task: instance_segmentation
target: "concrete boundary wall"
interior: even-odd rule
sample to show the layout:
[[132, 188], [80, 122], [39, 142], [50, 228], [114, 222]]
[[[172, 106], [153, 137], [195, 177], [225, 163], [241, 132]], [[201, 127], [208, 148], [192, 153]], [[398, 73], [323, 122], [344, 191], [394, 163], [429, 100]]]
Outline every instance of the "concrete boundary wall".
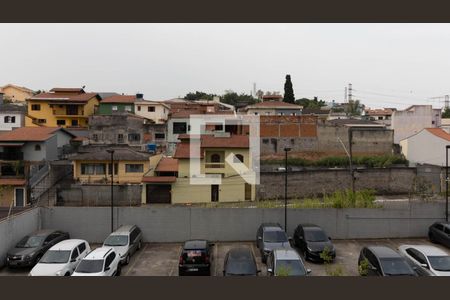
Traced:
[[[164, 207], [156, 205], [144, 207], [120, 207], [114, 209], [114, 217], [119, 219], [118, 224], [136, 224], [142, 228], [145, 242], [180, 242], [190, 239], [198, 238], [216, 241], [250, 241], [255, 239], [257, 227], [263, 222], [278, 222], [284, 224], [284, 209], [229, 208]], [[300, 223], [314, 223], [323, 227], [333, 239], [426, 237], [429, 226], [435, 221], [444, 220], [445, 203], [405, 203], [387, 208], [373, 209], [288, 209], [288, 233], [292, 235], [295, 226]], [[68, 231], [73, 238], [82, 238], [92, 242], [102, 242], [110, 232], [111, 210], [106, 207], [54, 207], [50, 208], [41, 208], [42, 228], [55, 228]]]
[[34, 208], [14, 215], [9, 218], [7, 218], [0, 220], [0, 268], [3, 267], [6, 261], [6, 257], [7, 251], [23, 238], [25, 236], [30, 233], [40, 229], [40, 212], [39, 208]]

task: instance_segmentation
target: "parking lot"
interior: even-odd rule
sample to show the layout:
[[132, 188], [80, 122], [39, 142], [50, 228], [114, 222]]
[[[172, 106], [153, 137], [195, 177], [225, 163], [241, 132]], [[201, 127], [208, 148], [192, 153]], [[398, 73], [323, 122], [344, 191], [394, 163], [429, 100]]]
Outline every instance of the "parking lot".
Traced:
[[[122, 268], [122, 276], [178, 276], [178, 269], [179, 255], [181, 251], [182, 243], [146, 243], [131, 259], [130, 263]], [[431, 244], [427, 239], [376, 239], [372, 240], [333, 240], [338, 255], [331, 267], [341, 266], [343, 270], [343, 275], [352, 276], [358, 276], [357, 261], [361, 248], [366, 245], [384, 245], [396, 249], [402, 244], [419, 244], [434, 245], [444, 250], [450, 255], [450, 250], [440, 245]], [[211, 272], [216, 276], [222, 276], [223, 265], [225, 255], [231, 248], [240, 246], [250, 248], [253, 252], [257, 261], [258, 267], [261, 271], [261, 277], [267, 274], [265, 265], [261, 263], [261, 258], [260, 253], [254, 242], [216, 242], [213, 247], [212, 266]], [[312, 270], [311, 276], [327, 276], [326, 265], [307, 261], [305, 266]], [[22, 269], [12, 270], [4, 267], [0, 272], [0, 276], [23, 276], [28, 274], [29, 269]], [[100, 245], [90, 245], [95, 248]]]

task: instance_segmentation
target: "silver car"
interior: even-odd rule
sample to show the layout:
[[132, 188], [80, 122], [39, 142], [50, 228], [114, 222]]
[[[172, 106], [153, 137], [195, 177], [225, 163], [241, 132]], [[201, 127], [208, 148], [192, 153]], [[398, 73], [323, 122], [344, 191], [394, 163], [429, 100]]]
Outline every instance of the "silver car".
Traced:
[[450, 256], [444, 251], [434, 246], [420, 245], [400, 245], [399, 250], [400, 254], [406, 258], [418, 275], [423, 276], [450, 276]]
[[269, 255], [267, 259], [267, 276], [304, 276], [308, 275], [311, 271], [310, 269], [306, 269], [303, 261], [298, 253], [293, 249], [287, 249], [283, 248], [273, 250]]
[[267, 257], [272, 250], [280, 248], [291, 248], [290, 242], [288, 237], [285, 232], [278, 223], [264, 223], [259, 226], [257, 231], [256, 240], [256, 244], [261, 253], [261, 259], [263, 263], [266, 263]]
[[135, 252], [141, 248], [142, 244], [142, 233], [139, 227], [135, 225], [123, 225], [115, 231], [109, 235], [102, 245], [105, 247], [113, 247], [116, 253], [119, 255], [121, 264], [127, 264], [130, 262], [130, 258]]

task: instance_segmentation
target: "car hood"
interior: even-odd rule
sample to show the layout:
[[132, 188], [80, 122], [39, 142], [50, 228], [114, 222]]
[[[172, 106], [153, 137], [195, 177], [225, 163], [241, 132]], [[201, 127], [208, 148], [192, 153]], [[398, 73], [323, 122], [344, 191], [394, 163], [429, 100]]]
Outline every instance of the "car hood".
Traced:
[[322, 252], [327, 246], [330, 251], [334, 250], [334, 248], [330, 241], [312, 242], [308, 241], [307, 243], [307, 247], [311, 249], [311, 251], [316, 252]]
[[104, 274], [102, 273], [77, 273], [75, 272], [71, 275], [74, 276], [104, 276]]
[[128, 249], [128, 246], [106, 246], [108, 247], [112, 247], [117, 254], [121, 257], [125, 255]]
[[67, 264], [51, 263], [38, 263], [29, 273], [33, 276], [56, 276], [56, 272], [63, 270], [66, 265]]
[[433, 269], [432, 273], [436, 275], [434, 276], [450, 276], [450, 271], [438, 271]]
[[36, 248], [13, 248], [8, 251], [8, 255], [11, 256], [22, 256], [30, 254], [36, 251], [38, 249]]
[[289, 242], [274, 243], [270, 243], [266, 242], [264, 244], [264, 250], [267, 251], [271, 251], [275, 249], [282, 248], [288, 248], [286, 249], [292, 248]]

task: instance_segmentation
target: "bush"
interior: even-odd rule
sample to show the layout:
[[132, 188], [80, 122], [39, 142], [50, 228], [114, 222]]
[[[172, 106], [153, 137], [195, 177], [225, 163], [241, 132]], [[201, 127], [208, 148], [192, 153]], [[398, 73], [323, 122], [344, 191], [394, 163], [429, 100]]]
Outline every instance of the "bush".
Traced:
[[360, 275], [363, 276], [367, 276], [368, 274], [369, 266], [369, 262], [367, 258], [363, 259], [365, 260], [360, 261], [362, 262], [358, 265], [358, 270]]
[[364, 190], [356, 191], [354, 193], [350, 190], [337, 191], [331, 194], [324, 194], [323, 199], [315, 198], [309, 198], [302, 200], [294, 200], [292, 207], [295, 208], [376, 208], [381, 207], [375, 203], [375, 190], [366, 189]]

